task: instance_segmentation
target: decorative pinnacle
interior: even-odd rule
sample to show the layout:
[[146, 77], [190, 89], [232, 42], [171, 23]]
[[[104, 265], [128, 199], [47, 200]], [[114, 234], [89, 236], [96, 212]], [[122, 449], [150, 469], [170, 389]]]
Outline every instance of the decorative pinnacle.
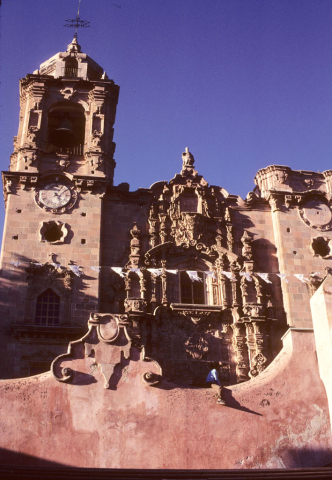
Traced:
[[74, 38], [72, 45], [76, 39], [76, 44], [77, 42], [77, 30], [80, 26], [82, 28], [86, 28], [90, 27], [90, 22], [88, 21], [82, 20], [80, 17], [80, 8], [81, 0], [79, 0], [78, 11], [75, 19], [67, 19], [66, 21], [67, 23], [63, 26], [67, 27], [72, 28], [70, 27], [75, 27], [75, 31]]

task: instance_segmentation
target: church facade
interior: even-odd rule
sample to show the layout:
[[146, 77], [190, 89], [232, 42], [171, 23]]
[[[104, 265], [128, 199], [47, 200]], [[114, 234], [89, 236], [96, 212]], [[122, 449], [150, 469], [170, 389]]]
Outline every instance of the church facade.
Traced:
[[2, 307], [1, 345], [6, 354], [2, 356], [1, 377], [6, 378], [29, 376], [48, 370], [54, 358], [65, 351], [69, 341], [81, 338], [91, 314], [121, 315], [128, 320], [132, 341], [157, 362], [165, 377], [191, 385], [203, 386], [211, 362], [218, 362], [223, 385], [232, 385], [258, 376], [280, 351], [282, 336], [288, 328], [313, 328], [308, 300], [327, 275], [332, 263], [332, 216], [331, 212], [332, 172], [292, 171], [289, 167], [276, 165], [260, 170], [255, 177], [255, 187], [244, 200], [225, 191], [221, 186], [209, 185], [196, 169], [192, 153], [186, 148], [177, 174], [169, 181], [156, 182], [149, 188], [131, 192], [127, 184], [113, 185], [115, 167], [113, 133], [119, 88], [92, 59], [83, 53], [75, 38], [65, 52], [59, 53], [41, 65], [38, 70], [22, 79], [20, 85], [20, 120], [9, 170], [3, 173], [3, 180], [6, 215], [1, 263], [2, 280], [1, 303]]
[[[318, 467], [331, 463], [332, 439], [329, 419], [332, 409], [331, 341], [332, 315], [332, 172], [293, 171], [287, 166], [271, 165], [257, 172], [254, 188], [245, 199], [227, 192], [222, 186], [208, 184], [188, 147], [179, 158], [179, 170], [170, 181], [157, 181], [149, 188], [130, 191], [128, 183], [113, 185], [115, 167], [113, 133], [119, 89], [98, 64], [82, 52], [75, 37], [65, 52], [58, 53], [21, 81], [19, 129], [8, 171], [2, 172], [6, 215], [1, 257], [0, 323], [0, 408], [2, 413], [0, 458], [2, 464], [138, 469], [244, 469]], [[212, 363], [216, 365], [226, 407], [217, 402], [215, 388], [206, 388], [206, 379]]]

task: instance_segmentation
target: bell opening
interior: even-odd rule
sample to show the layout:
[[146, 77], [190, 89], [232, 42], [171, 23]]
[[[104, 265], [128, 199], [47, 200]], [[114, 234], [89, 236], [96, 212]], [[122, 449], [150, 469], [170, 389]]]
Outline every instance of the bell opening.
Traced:
[[85, 126], [85, 118], [84, 113], [78, 105], [67, 104], [65, 105], [59, 105], [50, 109], [48, 117], [48, 129], [46, 145], [46, 153], [68, 153], [76, 155], [82, 155], [83, 153]]

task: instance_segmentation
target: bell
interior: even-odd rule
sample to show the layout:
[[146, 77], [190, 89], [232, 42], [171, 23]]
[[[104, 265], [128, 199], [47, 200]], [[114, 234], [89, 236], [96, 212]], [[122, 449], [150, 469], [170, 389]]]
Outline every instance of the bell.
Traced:
[[49, 136], [49, 142], [57, 147], [64, 148], [71, 148], [78, 144], [78, 142], [74, 131], [72, 122], [66, 117], [61, 120], [61, 121], [58, 127], [51, 130]]

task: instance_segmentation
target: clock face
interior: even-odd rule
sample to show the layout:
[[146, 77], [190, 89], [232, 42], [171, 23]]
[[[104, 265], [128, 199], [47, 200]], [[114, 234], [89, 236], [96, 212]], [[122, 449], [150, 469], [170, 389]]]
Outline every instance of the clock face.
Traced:
[[57, 183], [52, 183], [47, 185], [39, 191], [39, 201], [44, 205], [51, 209], [55, 209], [63, 207], [69, 203], [71, 199], [71, 191], [69, 187], [63, 184]]
[[77, 197], [77, 192], [64, 183], [54, 182], [55, 183], [50, 183], [43, 186], [35, 193], [35, 199], [37, 204], [42, 208], [47, 211], [54, 213], [63, 213], [73, 207], [76, 201]]

